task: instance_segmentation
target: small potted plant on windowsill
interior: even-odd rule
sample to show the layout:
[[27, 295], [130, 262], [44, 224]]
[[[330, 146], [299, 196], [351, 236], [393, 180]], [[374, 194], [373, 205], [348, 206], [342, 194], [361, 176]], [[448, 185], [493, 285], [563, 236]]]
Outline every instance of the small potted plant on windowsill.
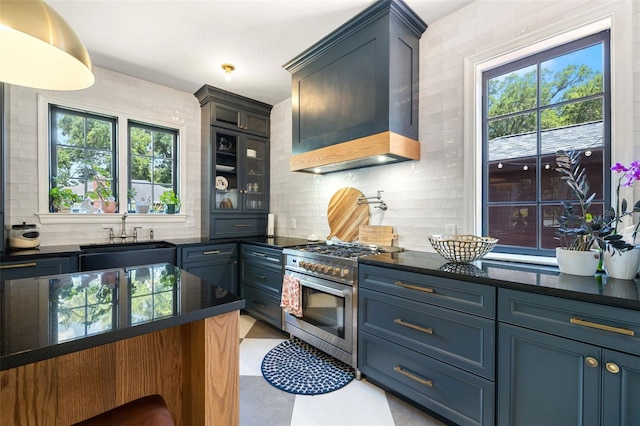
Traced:
[[149, 211], [150, 206], [151, 202], [151, 198], [149, 197], [143, 197], [139, 200], [136, 200], [135, 207], [136, 214], [137, 213], [148, 213]]
[[574, 208], [572, 202], [562, 202], [565, 210], [564, 214], [559, 217], [559, 226], [557, 230], [557, 237], [562, 243], [561, 247], [556, 248], [556, 258], [561, 272], [576, 275], [589, 276], [594, 275], [598, 268], [600, 260], [600, 251], [605, 248], [605, 237], [611, 233], [610, 221], [607, 214], [600, 216], [595, 216], [588, 212], [592, 201], [595, 197], [595, 193], [588, 195], [590, 187], [585, 171], [580, 165], [580, 152], [559, 150], [556, 155], [557, 171], [563, 174], [562, 179], [569, 187], [574, 196], [578, 201], [579, 209]]
[[105, 180], [95, 180], [95, 187], [94, 191], [90, 191], [86, 194], [94, 201], [94, 206], [98, 208], [96, 201], [99, 201], [101, 209], [103, 213], [115, 213], [117, 206], [116, 202], [110, 187], [110, 182]]
[[168, 190], [161, 194], [159, 199], [161, 203], [165, 204], [165, 214], [173, 214], [179, 212], [180, 206], [180, 200], [173, 190]]
[[81, 196], [73, 192], [71, 189], [58, 186], [55, 186], [49, 191], [50, 209], [51, 212], [61, 212], [70, 211], [74, 203], [78, 203], [82, 201]]

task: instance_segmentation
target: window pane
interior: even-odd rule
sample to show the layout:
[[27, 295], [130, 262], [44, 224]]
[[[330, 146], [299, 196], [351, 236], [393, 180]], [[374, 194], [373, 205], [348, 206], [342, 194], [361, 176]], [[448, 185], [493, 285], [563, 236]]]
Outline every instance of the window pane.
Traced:
[[[583, 151], [580, 157], [580, 164], [585, 170], [590, 186], [589, 195], [596, 192], [596, 196], [595, 200], [600, 201], [604, 200], [604, 189], [603, 184], [604, 180], [603, 171], [604, 167], [603, 166], [603, 149], [597, 149], [599, 150], [588, 151]], [[563, 181], [558, 188], [558, 200], [571, 200], [575, 199], [569, 187]]]
[[493, 162], [488, 165], [489, 183], [489, 194], [488, 198], [489, 202], [536, 201], [536, 159], [529, 158], [510, 161], [498, 162]]
[[153, 179], [154, 183], [167, 184], [171, 184], [172, 182], [173, 172], [172, 168], [173, 164], [171, 160], [160, 160], [156, 159], [154, 162], [154, 172]]
[[87, 120], [87, 146], [91, 148], [107, 150], [111, 150], [112, 132], [111, 123], [101, 120], [89, 118]]
[[156, 131], [153, 132], [154, 140], [154, 156], [161, 158], [173, 158], [173, 134], [166, 132]]
[[147, 130], [137, 127], [131, 127], [130, 133], [131, 143], [131, 153], [133, 154], [151, 156], [152, 154], [151, 136], [151, 132]]
[[529, 247], [536, 247], [536, 223], [537, 221], [535, 205], [513, 205], [509, 206], [493, 206], [488, 208], [488, 235], [499, 239], [498, 244], [510, 246]]
[[543, 131], [541, 135], [542, 140], [541, 145], [542, 154], [555, 154], [558, 150], [589, 150], [594, 151], [601, 148], [604, 144], [604, 123], [599, 122], [585, 124]]
[[[565, 210], [563, 206], [559, 204], [555, 204], [553, 205], [546, 205], [542, 207], [543, 219], [541, 234], [541, 247], [547, 249], [554, 249], [554, 248], [562, 245], [562, 242], [558, 239], [556, 233], [559, 225], [558, 218], [564, 214]], [[590, 213], [595, 216], [602, 216], [604, 207], [602, 203], [592, 203], [589, 212]], [[579, 212], [579, 207], [576, 203], [575, 207]]]
[[567, 100], [576, 99], [596, 94], [603, 92], [603, 74], [604, 64], [603, 45], [601, 43], [554, 58], [541, 63], [541, 105], [547, 105]]
[[537, 74], [536, 65], [532, 65], [488, 80], [487, 85], [488, 115], [489, 118], [517, 112], [536, 107]]
[[536, 117], [535, 113], [527, 113], [503, 119], [493, 120], [488, 123], [488, 156], [491, 161], [500, 159], [531, 156], [537, 154]]
[[151, 176], [152, 172], [151, 167], [151, 160], [149, 157], [131, 156], [131, 168], [130, 172], [132, 180], [135, 180], [147, 182], [151, 182]]
[[57, 131], [56, 136], [56, 141], [58, 145], [84, 146], [84, 118], [76, 115], [72, 115], [58, 112], [60, 113], [55, 114]]

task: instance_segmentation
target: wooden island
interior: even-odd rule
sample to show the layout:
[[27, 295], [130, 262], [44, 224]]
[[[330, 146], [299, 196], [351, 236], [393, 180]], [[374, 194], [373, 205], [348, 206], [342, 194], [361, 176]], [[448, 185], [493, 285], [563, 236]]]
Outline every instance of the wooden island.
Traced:
[[159, 394], [164, 398], [177, 425], [237, 425], [239, 421], [239, 344], [238, 317], [245, 300], [167, 263], [123, 269], [104, 270], [0, 282], [0, 425], [70, 425], [146, 395]]

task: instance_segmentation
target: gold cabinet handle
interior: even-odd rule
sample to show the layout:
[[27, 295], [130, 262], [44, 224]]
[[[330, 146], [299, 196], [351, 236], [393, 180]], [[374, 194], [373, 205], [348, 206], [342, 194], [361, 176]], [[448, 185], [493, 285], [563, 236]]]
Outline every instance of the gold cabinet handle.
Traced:
[[396, 318], [395, 320], [394, 318], [394, 323], [419, 331], [423, 332], [427, 334], [433, 334], [433, 329], [431, 328], [427, 328], [423, 327], [410, 323], [406, 322], [402, 319]]
[[586, 365], [592, 368], [594, 368], [598, 366], [598, 362], [595, 358], [588, 356], [590, 357], [586, 357], [585, 361]]
[[633, 330], [617, 327], [610, 326], [602, 324], [586, 321], [576, 317], [570, 318], [570, 323], [587, 327], [626, 335], [630, 336], [634, 336], [635, 334]]
[[37, 266], [37, 263], [36, 262], [32, 262], [30, 263], [15, 264], [7, 265], [0, 265], [0, 269], [10, 269], [19, 268], [32, 267]]
[[238, 228], [243, 227], [251, 227], [251, 224], [234, 224], [234, 227]]
[[219, 250], [213, 250], [209, 251], [205, 251], [204, 250], [203, 255], [210, 255], [219, 254], [222, 252]]
[[606, 369], [611, 373], [616, 374], [620, 372], [620, 369], [618, 365], [612, 362], [609, 362], [605, 364]]
[[394, 371], [407, 377], [426, 386], [431, 388], [433, 387], [433, 383], [431, 380], [427, 380], [408, 372], [401, 367], [399, 366], [394, 366]]
[[266, 280], [267, 277], [264, 275], [256, 274], [257, 277], [263, 280]]
[[434, 293], [434, 289], [426, 287], [422, 287], [405, 283], [401, 281], [395, 281], [394, 285], [399, 286], [404, 288], [416, 290], [429, 293]]

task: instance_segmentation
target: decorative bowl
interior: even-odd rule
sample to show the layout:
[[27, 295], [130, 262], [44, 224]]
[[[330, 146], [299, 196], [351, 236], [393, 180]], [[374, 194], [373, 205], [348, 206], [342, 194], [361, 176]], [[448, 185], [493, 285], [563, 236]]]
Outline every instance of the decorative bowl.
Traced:
[[482, 237], [471, 235], [432, 235], [428, 237], [431, 244], [440, 255], [451, 262], [464, 263], [476, 260], [491, 251], [498, 241], [498, 239], [490, 237]]

